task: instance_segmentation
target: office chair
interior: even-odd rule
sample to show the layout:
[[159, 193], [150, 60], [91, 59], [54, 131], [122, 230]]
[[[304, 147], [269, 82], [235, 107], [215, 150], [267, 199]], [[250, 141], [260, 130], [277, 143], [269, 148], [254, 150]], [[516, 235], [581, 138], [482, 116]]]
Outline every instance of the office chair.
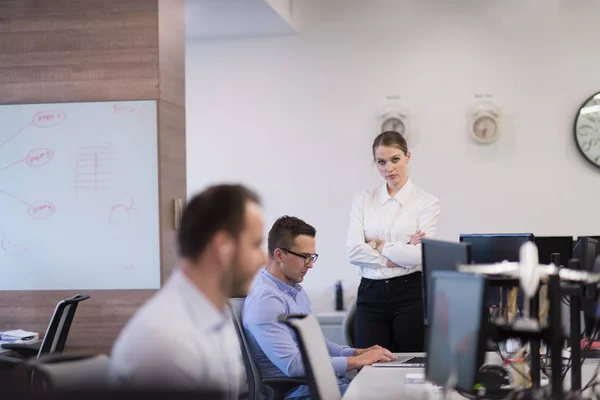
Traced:
[[312, 400], [340, 400], [342, 399], [336, 375], [331, 363], [322, 331], [316, 318], [312, 315], [292, 314], [284, 315], [279, 316], [279, 321], [291, 327], [298, 337], [302, 359], [306, 373]]
[[[54, 353], [62, 353], [64, 348], [77, 307], [80, 302], [89, 299], [90, 295], [78, 294], [68, 299], [62, 300], [57, 304], [54, 312], [42, 341], [34, 344], [14, 343], [2, 344], [1, 348], [16, 352], [20, 357], [24, 358], [39, 357], [40, 355]], [[7, 357], [0, 357], [0, 364], [5, 362], [2, 359]]]
[[243, 327], [241, 317], [241, 313], [245, 298], [231, 298], [229, 304], [232, 311], [232, 316], [242, 351], [245, 367], [248, 385], [248, 400], [261, 400], [266, 398], [276, 400], [283, 400], [285, 397], [285, 393], [299, 385], [307, 385], [307, 380], [303, 378], [277, 377], [261, 379], [260, 372], [251, 355], [249, 345]]
[[356, 311], [356, 300], [355, 300], [348, 309], [346, 313], [342, 322], [342, 333], [344, 336], [347, 345], [354, 348], [354, 330]]
[[109, 374], [110, 358], [103, 354], [93, 356], [89, 355], [74, 355], [53, 353], [45, 355], [25, 362], [31, 378], [31, 386], [33, 389], [54, 390], [108, 390], [110, 386]]

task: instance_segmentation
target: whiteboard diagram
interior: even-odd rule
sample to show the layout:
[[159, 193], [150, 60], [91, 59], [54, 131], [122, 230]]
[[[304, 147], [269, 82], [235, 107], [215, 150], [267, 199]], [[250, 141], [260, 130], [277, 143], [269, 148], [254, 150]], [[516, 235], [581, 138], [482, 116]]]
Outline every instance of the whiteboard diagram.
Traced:
[[0, 290], [48, 290], [151, 289], [160, 287], [160, 264], [156, 101], [132, 101], [128, 102], [103, 102], [0, 106], [0, 252]]

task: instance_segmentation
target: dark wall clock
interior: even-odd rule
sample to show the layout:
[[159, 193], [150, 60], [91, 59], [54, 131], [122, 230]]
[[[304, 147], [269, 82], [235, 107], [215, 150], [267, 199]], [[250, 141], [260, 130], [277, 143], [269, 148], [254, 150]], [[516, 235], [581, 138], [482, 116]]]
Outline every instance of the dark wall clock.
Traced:
[[574, 125], [574, 138], [578, 149], [584, 158], [594, 166], [600, 168], [600, 91], [587, 99], [580, 107], [575, 118]]

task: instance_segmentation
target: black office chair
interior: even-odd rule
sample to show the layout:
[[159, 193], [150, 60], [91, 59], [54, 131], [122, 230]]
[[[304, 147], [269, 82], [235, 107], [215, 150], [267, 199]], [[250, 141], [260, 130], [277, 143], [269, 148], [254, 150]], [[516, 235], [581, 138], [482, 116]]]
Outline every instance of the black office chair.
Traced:
[[20, 357], [0, 356], [0, 369], [10, 367], [18, 364], [19, 360], [26, 359], [52, 353], [62, 353], [64, 348], [77, 307], [80, 302], [89, 299], [90, 295], [78, 294], [71, 298], [59, 301], [54, 312], [42, 341], [34, 344], [16, 343], [10, 343], [2, 344], [2, 348], [15, 352]]
[[283, 400], [285, 397], [285, 393], [297, 386], [307, 384], [307, 380], [303, 378], [294, 378], [284, 377], [268, 378], [262, 379], [259, 370], [254, 361], [250, 353], [249, 345], [244, 331], [241, 319], [241, 313], [245, 298], [232, 298], [230, 301], [230, 306], [234, 323], [240, 344], [245, 366], [248, 385], [248, 400], [259, 400], [264, 399]]
[[342, 333], [345, 339], [347, 345], [353, 348], [355, 347], [355, 342], [354, 340], [355, 332], [356, 302], [355, 300], [348, 309], [346, 313], [342, 322]]

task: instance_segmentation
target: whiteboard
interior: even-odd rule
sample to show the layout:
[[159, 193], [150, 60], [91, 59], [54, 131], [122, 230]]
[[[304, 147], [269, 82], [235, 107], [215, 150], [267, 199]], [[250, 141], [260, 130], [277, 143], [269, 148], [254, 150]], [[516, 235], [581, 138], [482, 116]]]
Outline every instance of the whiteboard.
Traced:
[[160, 287], [159, 205], [158, 200], [157, 112], [156, 101], [128, 101], [124, 102], [103, 102], [13, 105], [0, 106], [0, 290], [82, 290], [105, 289], [151, 289]]

